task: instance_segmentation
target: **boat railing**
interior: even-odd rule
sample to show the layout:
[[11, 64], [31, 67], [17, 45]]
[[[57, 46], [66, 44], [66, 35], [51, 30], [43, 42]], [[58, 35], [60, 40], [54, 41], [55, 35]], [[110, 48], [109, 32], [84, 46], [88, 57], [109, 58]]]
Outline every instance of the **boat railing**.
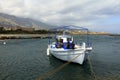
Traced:
[[92, 42], [88, 42], [86, 43], [87, 47], [91, 47], [92, 46]]

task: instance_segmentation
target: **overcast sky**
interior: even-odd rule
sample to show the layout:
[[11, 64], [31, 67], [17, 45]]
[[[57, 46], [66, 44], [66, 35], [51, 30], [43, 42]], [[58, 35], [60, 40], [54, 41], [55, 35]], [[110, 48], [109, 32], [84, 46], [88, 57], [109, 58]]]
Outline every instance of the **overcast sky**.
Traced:
[[14, 15], [19, 16], [25, 17], [28, 18], [32, 18], [49, 24], [56, 25], [69, 25], [84, 26], [88, 28], [93, 31], [105, 31], [109, 32], [120, 33], [120, 0], [0, 0], [0, 12]]

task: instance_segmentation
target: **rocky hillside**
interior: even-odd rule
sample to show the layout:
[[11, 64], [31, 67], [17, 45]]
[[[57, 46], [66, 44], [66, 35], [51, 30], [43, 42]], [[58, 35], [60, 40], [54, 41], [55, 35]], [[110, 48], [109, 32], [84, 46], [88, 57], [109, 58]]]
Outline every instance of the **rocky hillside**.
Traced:
[[23, 18], [15, 16], [2, 13], [0, 13], [0, 27], [13, 27], [17, 26], [24, 27], [29, 27], [29, 28], [33, 27], [37, 29], [48, 29], [50, 26], [42, 22], [28, 18]]

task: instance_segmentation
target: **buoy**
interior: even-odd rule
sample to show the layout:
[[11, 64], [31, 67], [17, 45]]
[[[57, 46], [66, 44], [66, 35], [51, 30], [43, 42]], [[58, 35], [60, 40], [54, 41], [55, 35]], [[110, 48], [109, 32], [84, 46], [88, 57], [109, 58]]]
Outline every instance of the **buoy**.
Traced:
[[6, 43], [7, 42], [3, 42], [4, 46]]
[[49, 54], [49, 48], [47, 48], [47, 54], [49, 57], [50, 52]]

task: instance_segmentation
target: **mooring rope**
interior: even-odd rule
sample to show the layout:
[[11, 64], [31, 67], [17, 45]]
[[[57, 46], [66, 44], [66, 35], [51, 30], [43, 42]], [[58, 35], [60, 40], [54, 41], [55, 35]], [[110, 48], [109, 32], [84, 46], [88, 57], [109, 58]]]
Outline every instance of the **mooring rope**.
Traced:
[[35, 80], [42, 80], [57, 72], [59, 71], [69, 64], [78, 57], [82, 54], [85, 54], [83, 53], [82, 53], [78, 55], [65, 63], [57, 67], [50, 71], [49, 71], [38, 78]]
[[88, 58], [88, 59], [91, 72], [93, 76], [94, 80], [98, 80], [96, 75], [93, 69], [92, 63], [89, 55]]
[[[83, 53], [82, 53], [78, 55], [65, 63], [49, 71], [36, 79], [37, 80], [42, 80], [57, 72], [59, 71], [69, 64], [78, 57], [82, 54], [85, 54]], [[93, 69], [92, 64], [90, 57], [89, 55], [88, 58], [88, 59], [91, 72], [93, 76], [94, 80], [98, 80], [96, 75]]]

